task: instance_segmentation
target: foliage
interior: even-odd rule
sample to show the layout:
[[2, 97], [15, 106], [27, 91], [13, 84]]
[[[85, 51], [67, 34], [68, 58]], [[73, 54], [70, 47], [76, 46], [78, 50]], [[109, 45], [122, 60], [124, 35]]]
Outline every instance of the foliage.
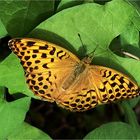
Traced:
[[[6, 37], [8, 34], [11, 38], [16, 37], [30, 37], [43, 39], [55, 43], [64, 47], [81, 57], [90, 52], [98, 46], [97, 50], [95, 53], [95, 58], [93, 63], [113, 68], [133, 77], [140, 86], [140, 75], [139, 77], [140, 62], [132, 58], [123, 55], [122, 50], [131, 53], [136, 56], [140, 57], [139, 41], [140, 21], [139, 3], [123, 0], [114, 0], [104, 3], [97, 1], [93, 2], [88, 0], [83, 0], [79, 1], [73, 0], [68, 1], [62, 0], [60, 2], [56, 1], [30, 1], [32, 0], [24, 1], [13, 1], [5, 0], [0, 2], [0, 38]], [[1, 55], [0, 72], [0, 112], [1, 116], [0, 125], [0, 138], [26, 138], [51, 139], [48, 135], [24, 122], [25, 117], [30, 105], [30, 97], [36, 98], [26, 84], [23, 70], [16, 56], [12, 53], [4, 59]], [[120, 112], [124, 115], [124, 121], [116, 114], [117, 122], [111, 122], [106, 124], [102, 123], [98, 128], [90, 128], [91, 132], [86, 135], [84, 139], [119, 138], [131, 138], [135, 139], [140, 138], [139, 131], [140, 130], [138, 122], [133, 109], [139, 103], [139, 98], [122, 102], [119, 103]], [[4, 94], [6, 90], [7, 87], [9, 92], [14, 98], [14, 100], [10, 102], [6, 101]], [[93, 118], [88, 119], [90, 114], [80, 114], [85, 115], [86, 125], [89, 123], [90, 125], [96, 121], [98, 117], [96, 119], [91, 115]], [[86, 51], [83, 51], [81, 47], [81, 42], [78, 36], [78, 32], [82, 39], [82, 41], [86, 47]], [[104, 107], [97, 107], [97, 112], [100, 113], [106, 108]], [[23, 93], [23, 97], [19, 97], [19, 93]], [[63, 111], [67, 114], [71, 114], [71, 113]], [[72, 138], [82, 138], [77, 136]]]

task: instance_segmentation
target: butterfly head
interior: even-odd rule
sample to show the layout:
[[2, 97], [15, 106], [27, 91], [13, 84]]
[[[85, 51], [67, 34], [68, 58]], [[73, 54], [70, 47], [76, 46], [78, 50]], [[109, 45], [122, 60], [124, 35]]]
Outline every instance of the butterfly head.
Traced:
[[92, 61], [95, 55], [94, 54], [97, 48], [97, 46], [93, 51], [85, 56], [82, 60], [85, 64], [91, 64]]

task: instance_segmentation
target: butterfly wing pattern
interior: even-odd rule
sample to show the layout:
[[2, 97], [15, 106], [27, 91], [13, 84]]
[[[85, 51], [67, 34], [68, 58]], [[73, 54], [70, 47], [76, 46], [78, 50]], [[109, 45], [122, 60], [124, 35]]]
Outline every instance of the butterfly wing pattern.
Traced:
[[103, 104], [116, 101], [117, 100], [136, 97], [140, 94], [140, 90], [137, 84], [130, 79], [130, 78], [123, 74], [119, 72], [112, 69], [101, 66], [91, 65], [83, 60], [79, 60], [74, 54], [67, 50], [59, 46], [49, 42], [41, 40], [29, 38], [16, 38], [18, 39], [13, 39], [9, 41], [9, 46], [12, 50], [19, 58], [22, 65], [25, 71], [26, 81], [32, 91], [43, 100], [46, 100], [50, 102], [56, 102], [60, 106], [66, 109], [73, 111], [85, 111], [95, 107], [99, 104]]
[[[74, 56], [68, 52], [68, 51], [48, 42], [32, 39], [14, 39], [9, 42], [9, 45], [12, 50], [20, 59], [22, 65], [25, 71], [26, 79], [27, 82], [30, 87], [35, 94], [41, 97], [46, 100], [51, 101], [53, 101], [53, 96], [57, 96], [56, 90], [60, 85], [62, 80], [66, 77], [67, 72], [69, 72], [79, 60], [76, 56]], [[66, 66], [66, 69], [62, 68]]]

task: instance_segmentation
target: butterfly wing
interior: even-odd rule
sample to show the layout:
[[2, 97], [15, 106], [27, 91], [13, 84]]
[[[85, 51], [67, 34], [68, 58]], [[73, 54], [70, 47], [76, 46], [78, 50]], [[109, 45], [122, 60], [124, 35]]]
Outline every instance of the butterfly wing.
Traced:
[[60, 85], [64, 78], [68, 75], [75, 65], [77, 63], [80, 61], [76, 56], [67, 50], [61, 47], [56, 45], [49, 42], [36, 39], [26, 38], [22, 38], [20, 39], [13, 39], [9, 41], [9, 46], [12, 50], [20, 59], [22, 65], [25, 71], [26, 79], [27, 82], [30, 88], [34, 93], [40, 97], [45, 100], [52, 101], [50, 102], [54, 101], [54, 97], [59, 95], [56, 94], [60, 94], [56, 91]]
[[72, 111], [85, 111], [95, 107], [96, 106], [100, 104], [103, 104], [113, 102], [117, 100], [131, 98], [135, 97], [140, 95], [140, 90], [138, 86], [138, 85], [125, 75], [121, 73], [110, 68], [108, 68], [100, 66], [99, 66], [92, 65], [88, 66], [84, 73], [81, 74], [79, 78], [69, 92], [67, 90], [67, 94], [59, 96], [58, 100], [57, 101], [58, 105], [59, 105]]
[[[133, 98], [140, 95], [140, 90], [137, 84], [131, 79], [127, 76], [113, 69], [101, 66], [91, 66], [90, 69], [93, 78], [91, 79], [96, 79], [94, 78], [100, 79], [95, 82], [98, 89], [99, 97], [99, 103], [102, 103], [100, 104], [111, 102], [122, 99]], [[96, 77], [100, 77], [98, 78]]]

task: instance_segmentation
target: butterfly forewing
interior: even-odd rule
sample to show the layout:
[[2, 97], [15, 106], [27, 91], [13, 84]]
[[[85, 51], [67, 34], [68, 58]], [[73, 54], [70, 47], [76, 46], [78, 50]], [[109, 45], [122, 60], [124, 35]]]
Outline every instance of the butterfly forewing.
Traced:
[[100, 104], [103, 104], [113, 102], [118, 100], [125, 99], [133, 98], [140, 95], [140, 91], [139, 88], [136, 83], [129, 78], [125, 75], [121, 73], [110, 68], [107, 68], [102, 66], [90, 65], [91, 66], [87, 66], [87, 68], [84, 73], [81, 74], [79, 79], [75, 82], [74, 86], [72, 87], [70, 91], [67, 91], [67, 94], [61, 95], [60, 96], [56, 101], [58, 104], [64, 108], [70, 109], [72, 111], [85, 111], [95, 107], [96, 106]]
[[58, 46], [54, 44], [48, 42], [35, 39], [32, 39], [27, 38], [23, 39], [13, 39], [9, 41], [9, 45], [13, 52], [20, 58], [21, 62], [21, 63], [26, 71], [27, 72], [38, 73], [46, 71], [48, 69], [53, 69], [62, 68], [62, 66], [71, 67], [75, 65], [76, 63], [80, 61], [77, 57], [70, 52], [65, 49]]

